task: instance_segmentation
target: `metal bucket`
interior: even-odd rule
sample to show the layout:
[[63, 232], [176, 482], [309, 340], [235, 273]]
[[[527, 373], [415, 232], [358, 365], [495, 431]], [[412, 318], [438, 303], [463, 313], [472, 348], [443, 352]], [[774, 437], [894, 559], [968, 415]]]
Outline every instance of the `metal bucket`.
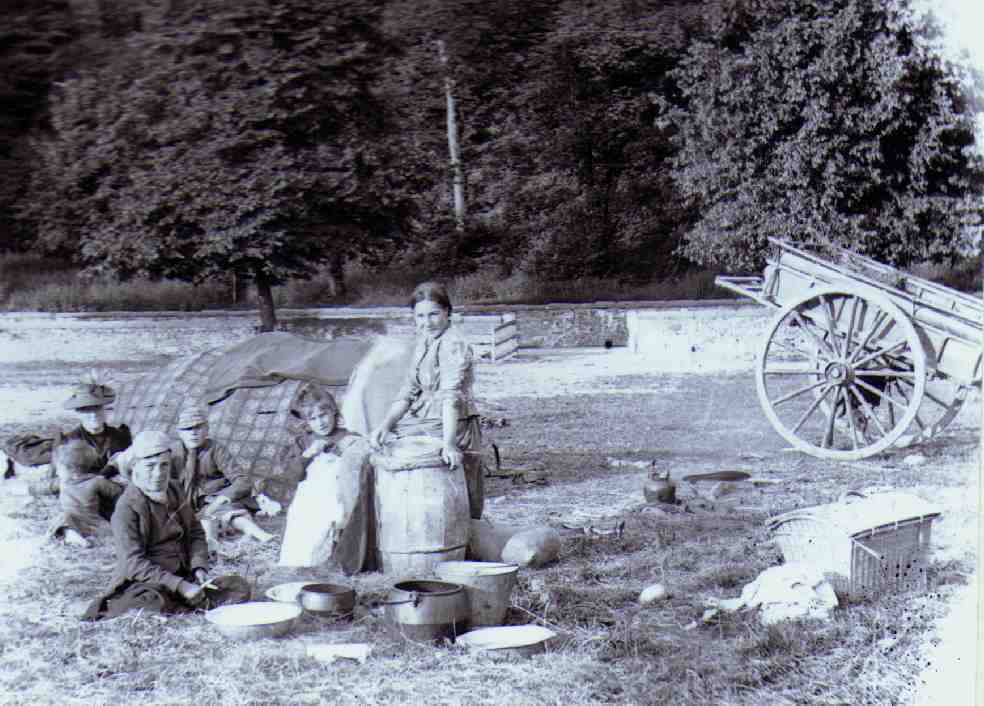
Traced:
[[516, 582], [518, 565], [505, 563], [472, 561], [450, 561], [439, 563], [435, 568], [435, 574], [442, 579], [463, 585], [469, 600], [470, 610], [470, 623], [472, 627], [498, 626], [502, 624], [511, 601], [511, 594]]
[[385, 619], [397, 634], [415, 641], [441, 641], [446, 638], [452, 640], [469, 629], [469, 607], [468, 598], [462, 585], [443, 581], [411, 579], [398, 582], [391, 588], [385, 606]]

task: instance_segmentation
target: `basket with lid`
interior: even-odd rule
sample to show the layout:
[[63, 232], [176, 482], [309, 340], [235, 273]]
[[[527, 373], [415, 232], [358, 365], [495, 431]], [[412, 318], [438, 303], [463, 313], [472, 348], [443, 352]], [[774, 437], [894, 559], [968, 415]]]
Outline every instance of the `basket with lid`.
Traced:
[[882, 593], [896, 593], [913, 590], [924, 591], [928, 588], [928, 552], [933, 521], [941, 515], [936, 506], [912, 494], [893, 492], [866, 496], [859, 493], [847, 493], [837, 502], [788, 512], [768, 520], [767, 527], [787, 562], [802, 561], [820, 568], [838, 595], [854, 601]]

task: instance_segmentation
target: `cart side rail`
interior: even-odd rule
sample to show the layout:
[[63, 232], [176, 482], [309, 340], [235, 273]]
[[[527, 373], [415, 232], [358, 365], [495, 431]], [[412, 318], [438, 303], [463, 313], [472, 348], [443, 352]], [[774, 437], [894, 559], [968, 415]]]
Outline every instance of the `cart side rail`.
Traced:
[[776, 265], [770, 265], [775, 277], [773, 285], [764, 295], [768, 298], [772, 298], [781, 303], [796, 297], [813, 288], [838, 284], [855, 291], [869, 290], [878, 292], [886, 296], [916, 323], [932, 332], [933, 339], [939, 336], [959, 339], [969, 345], [980, 347], [984, 328], [982, 314], [966, 308], [958, 312], [912, 296], [893, 287], [883, 285], [868, 278], [831, 275], [827, 272], [817, 272], [815, 268], [806, 267], [798, 257], [785, 255]]
[[[917, 312], [922, 307], [937, 313], [930, 318], [940, 321], [952, 318], [958, 319], [971, 328], [972, 337], [979, 338], [984, 319], [984, 301], [978, 298], [903, 272], [892, 267], [833, 245], [828, 246], [845, 264], [836, 264], [779, 238], [768, 238], [778, 251], [767, 259], [771, 266], [795, 272], [806, 278], [816, 278], [818, 283], [831, 284], [837, 281], [859, 282], [884, 292], [906, 311], [919, 319]], [[966, 332], [965, 326], [957, 326], [955, 333]]]

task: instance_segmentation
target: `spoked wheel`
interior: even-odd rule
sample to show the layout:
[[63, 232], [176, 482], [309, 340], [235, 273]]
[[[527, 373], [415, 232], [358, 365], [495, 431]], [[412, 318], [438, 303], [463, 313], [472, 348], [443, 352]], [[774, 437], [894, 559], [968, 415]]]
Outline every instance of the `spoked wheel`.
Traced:
[[[908, 432], [898, 439], [898, 445], [906, 445], [928, 441], [948, 426], [959, 413], [972, 386], [941, 374], [930, 373], [927, 377], [921, 405]], [[899, 380], [894, 383], [903, 394], [908, 394], [912, 386], [909, 380]]]
[[815, 290], [787, 306], [772, 325], [760, 356], [756, 376], [759, 399], [773, 427], [797, 449], [821, 458], [855, 460], [881, 452], [893, 444], [914, 421], [923, 400], [926, 381], [926, 355], [913, 324], [899, 308], [879, 293], [830, 287]]

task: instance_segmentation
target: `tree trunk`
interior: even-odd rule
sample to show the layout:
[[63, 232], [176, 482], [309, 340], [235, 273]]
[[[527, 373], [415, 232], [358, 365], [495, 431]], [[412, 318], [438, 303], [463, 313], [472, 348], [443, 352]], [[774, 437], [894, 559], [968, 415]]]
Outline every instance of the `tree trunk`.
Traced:
[[249, 278], [247, 274], [236, 272], [232, 272], [232, 301], [234, 305], [238, 305], [247, 301], [249, 282]]
[[456, 110], [453, 92], [453, 84], [448, 67], [448, 60], [443, 40], [437, 40], [439, 59], [445, 72], [444, 82], [446, 95], [447, 129], [452, 180], [454, 211], [457, 229], [461, 231], [464, 227], [465, 211], [464, 188], [464, 176], [461, 164], [456, 121]]
[[275, 330], [277, 325], [277, 321], [274, 306], [271, 284], [266, 274], [259, 269], [255, 271], [255, 280], [260, 318], [260, 332], [271, 332]]
[[347, 287], [345, 279], [345, 257], [343, 253], [336, 252], [331, 258], [329, 266], [329, 272], [332, 280], [333, 290], [333, 297], [338, 298], [344, 298], [347, 294]]

